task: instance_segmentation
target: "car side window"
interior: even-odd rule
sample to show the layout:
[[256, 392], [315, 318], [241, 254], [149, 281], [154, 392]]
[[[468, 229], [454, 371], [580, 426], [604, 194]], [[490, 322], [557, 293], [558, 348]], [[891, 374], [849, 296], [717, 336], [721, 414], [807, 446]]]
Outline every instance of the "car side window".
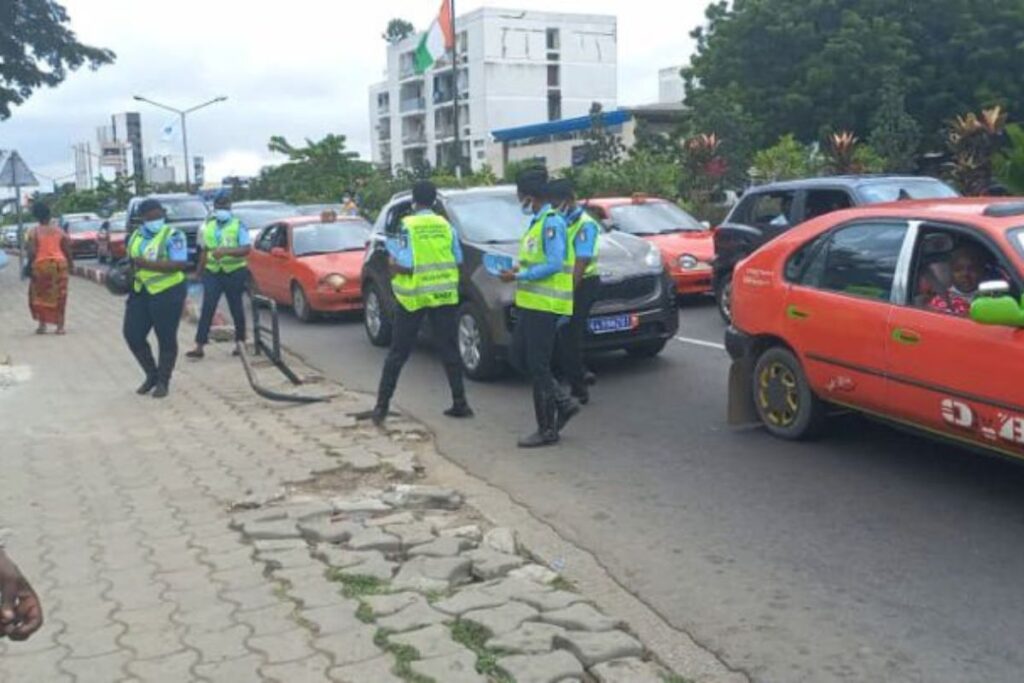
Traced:
[[388, 210], [388, 214], [385, 225], [385, 230], [388, 235], [397, 235], [399, 232], [402, 218], [410, 214], [412, 210], [412, 206], [410, 201], [401, 201], [396, 203]]
[[760, 193], [751, 198], [751, 204], [744, 222], [759, 228], [768, 230], [788, 227], [794, 224], [793, 210], [796, 196], [796, 191], [776, 191]]
[[256, 249], [260, 251], [269, 252], [273, 245], [278, 226], [270, 226], [264, 230], [258, 239], [256, 245]]
[[971, 303], [978, 294], [978, 287], [982, 282], [1000, 280], [1010, 284], [1010, 295], [1017, 299], [1022, 295], [1018, 279], [996, 252], [982, 241], [962, 230], [945, 229], [940, 227], [923, 226], [915, 248], [909, 290], [908, 305], [938, 313], [966, 317]]
[[799, 282], [805, 286], [873, 300], [890, 301], [898, 262], [908, 229], [906, 222], [871, 222], [850, 224], [829, 233], [825, 242], [812, 256], [810, 261], [804, 266]]
[[840, 210], [853, 207], [853, 201], [851, 197], [845, 190], [822, 189], [820, 190], [809, 190], [806, 195], [804, 221]]
[[796, 251], [789, 259], [786, 264], [784, 273], [786, 281], [797, 283], [801, 283], [805, 272], [809, 264], [813, 262], [814, 258], [820, 250], [821, 246], [829, 240], [831, 235], [826, 233], [810, 241]]

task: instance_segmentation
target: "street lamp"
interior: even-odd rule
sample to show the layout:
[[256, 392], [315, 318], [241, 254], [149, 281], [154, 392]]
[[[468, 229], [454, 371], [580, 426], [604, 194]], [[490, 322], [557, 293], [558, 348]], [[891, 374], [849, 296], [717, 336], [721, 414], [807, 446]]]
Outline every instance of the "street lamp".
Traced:
[[220, 96], [211, 100], [187, 109], [182, 110], [163, 104], [154, 101], [138, 95], [134, 95], [133, 99], [137, 101], [144, 102], [163, 109], [170, 111], [179, 115], [181, 123], [185, 172], [185, 188], [187, 193], [191, 191], [191, 183], [188, 154], [187, 132], [186, 125], [186, 115], [208, 106], [228, 100], [227, 96]]

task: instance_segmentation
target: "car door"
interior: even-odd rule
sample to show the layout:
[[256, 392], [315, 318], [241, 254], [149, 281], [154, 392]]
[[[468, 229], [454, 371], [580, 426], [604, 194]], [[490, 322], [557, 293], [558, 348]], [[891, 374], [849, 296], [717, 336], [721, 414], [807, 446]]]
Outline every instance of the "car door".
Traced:
[[281, 296], [279, 271], [281, 259], [271, 254], [271, 250], [278, 244], [283, 226], [275, 224], [265, 229], [257, 242], [256, 248], [253, 253], [255, 258], [253, 274], [260, 292], [266, 296], [280, 303], [286, 302], [288, 298]]
[[811, 387], [820, 397], [832, 402], [868, 410], [880, 410], [885, 402], [886, 339], [897, 266], [904, 249], [908, 226], [903, 220], [863, 220], [846, 223], [818, 237], [795, 254], [787, 265], [786, 276], [790, 283], [785, 304], [784, 338], [798, 351]]
[[[948, 436], [1024, 457], [1024, 329], [983, 325], [966, 318], [933, 310], [910, 293], [895, 307], [889, 323], [887, 360], [892, 417]], [[920, 282], [922, 266], [927, 262], [926, 244], [932, 234], [948, 234], [958, 246], [971, 242], [989, 255], [991, 267], [984, 279], [1004, 279], [1011, 283], [1011, 294], [1020, 301], [1022, 278], [1006, 255], [977, 230], [963, 226], [923, 226], [916, 236], [910, 283]]]

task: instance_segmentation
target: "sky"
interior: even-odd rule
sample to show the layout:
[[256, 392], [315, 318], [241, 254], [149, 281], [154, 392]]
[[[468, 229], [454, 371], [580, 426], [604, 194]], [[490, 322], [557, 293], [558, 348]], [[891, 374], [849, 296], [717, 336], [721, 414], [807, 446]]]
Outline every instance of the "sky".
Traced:
[[[55, 89], [40, 89], [6, 121], [0, 122], [0, 149], [17, 149], [32, 169], [55, 179], [74, 173], [72, 144], [95, 139], [95, 128], [108, 123], [113, 112], [140, 111], [146, 153], [180, 154], [180, 139], [163, 144], [161, 131], [175, 116], [131, 99], [136, 94], [184, 109], [222, 95], [230, 98], [188, 117], [189, 152], [206, 158], [207, 179], [255, 174], [262, 166], [283, 160], [267, 151], [267, 140], [278, 133], [295, 142], [336, 132], [348, 136], [350, 147], [368, 158], [370, 129], [367, 87], [381, 79], [386, 66], [386, 45], [380, 37], [389, 19], [400, 16], [424, 31], [439, 11], [439, 0], [291, 0], [271, 3], [224, 0], [63, 0], [71, 18], [71, 27], [82, 42], [115, 50], [118, 61], [95, 72], [82, 68]], [[659, 68], [686, 64], [694, 47], [688, 33], [702, 22], [706, 0], [510, 0], [503, 2], [456, 0], [457, 16], [482, 6], [618, 15], [619, 104], [641, 104], [657, 101]]]

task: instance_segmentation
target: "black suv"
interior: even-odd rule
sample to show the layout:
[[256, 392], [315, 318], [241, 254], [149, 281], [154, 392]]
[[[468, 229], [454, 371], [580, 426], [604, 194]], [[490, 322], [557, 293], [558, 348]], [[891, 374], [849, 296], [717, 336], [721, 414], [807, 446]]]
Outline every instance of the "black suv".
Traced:
[[[517, 314], [514, 304], [515, 287], [489, 274], [482, 264], [486, 253], [517, 256], [520, 238], [528, 225], [513, 187], [504, 187], [441, 191], [435, 211], [447, 217], [457, 231], [465, 255], [460, 276], [459, 350], [466, 374], [473, 379], [490, 379], [502, 371]], [[624, 233], [605, 233], [600, 236], [598, 266], [602, 282], [590, 322], [584, 347], [589, 351], [622, 349], [635, 357], [657, 356], [677, 332], [679, 323], [673, 284], [665, 271], [657, 248], [638, 238]], [[378, 346], [389, 345], [396, 302], [391, 290], [386, 239], [398, 232], [401, 219], [412, 211], [410, 193], [397, 194], [381, 212], [374, 227], [362, 269], [362, 281], [366, 331], [371, 342]]]
[[132, 198], [129, 202], [127, 210], [128, 221], [126, 247], [131, 235], [142, 223], [142, 218], [138, 211], [139, 206], [145, 199], [156, 199], [164, 206], [167, 223], [183, 232], [187, 240], [189, 259], [192, 264], [197, 264], [197, 237], [199, 229], [206, 220], [209, 214], [209, 209], [201, 198], [186, 194], [157, 194]]
[[955, 190], [933, 177], [873, 176], [838, 176], [773, 183], [749, 189], [715, 232], [714, 291], [721, 316], [729, 323], [732, 273], [736, 264], [771, 239], [803, 222], [834, 211], [858, 206], [912, 199], [948, 198], [958, 196]]

